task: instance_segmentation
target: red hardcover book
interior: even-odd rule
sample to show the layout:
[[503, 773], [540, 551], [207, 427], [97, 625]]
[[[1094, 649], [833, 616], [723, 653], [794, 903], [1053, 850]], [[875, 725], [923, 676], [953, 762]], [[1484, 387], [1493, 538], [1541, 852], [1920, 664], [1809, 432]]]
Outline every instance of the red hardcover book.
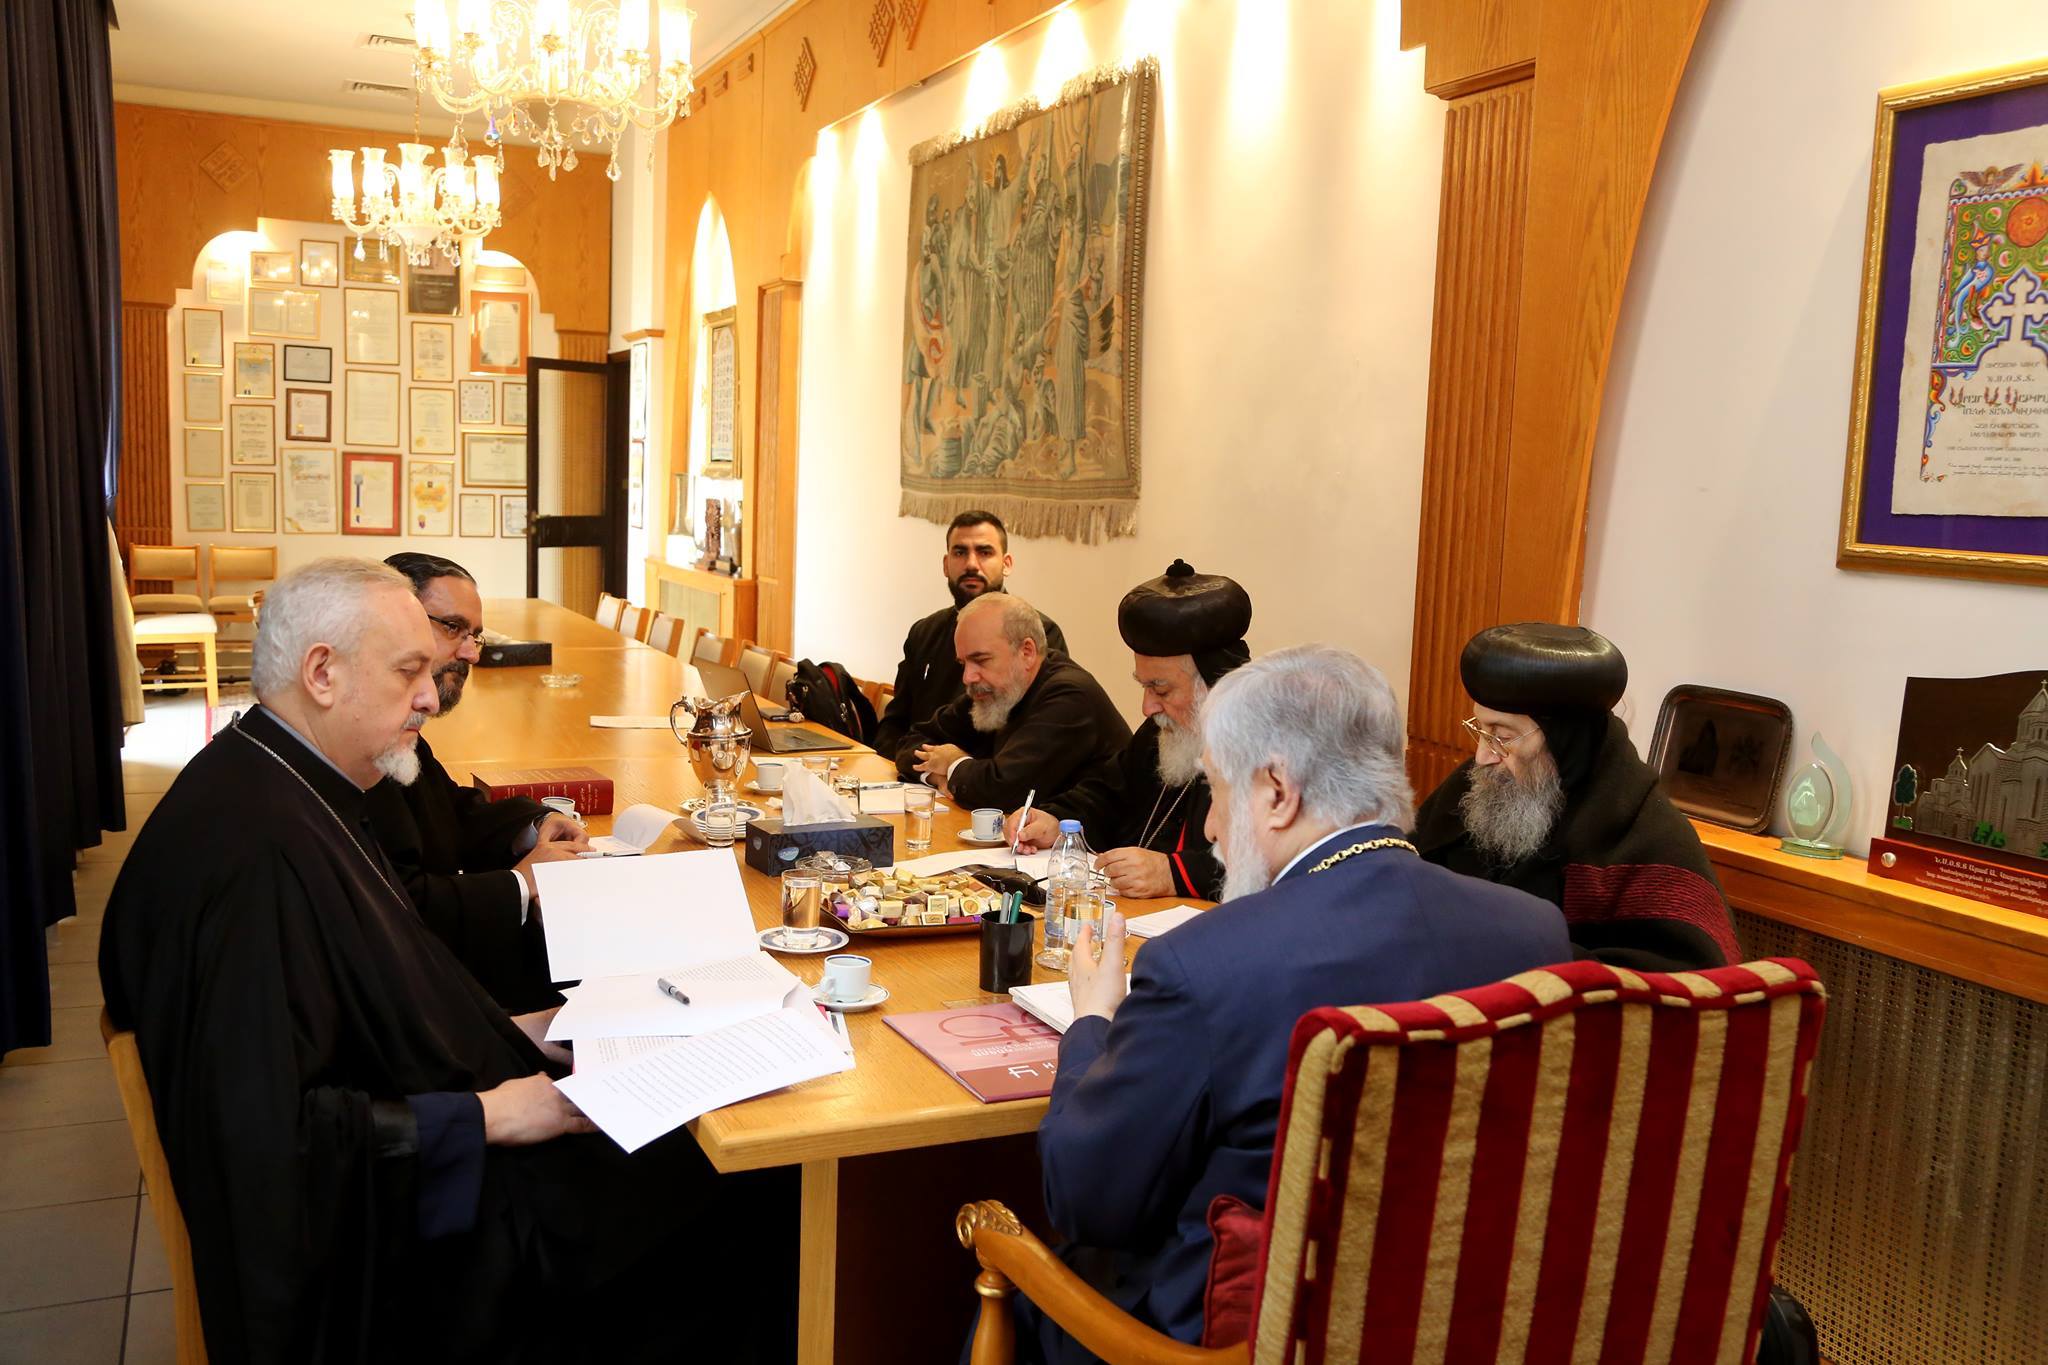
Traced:
[[586, 767], [520, 769], [507, 767], [486, 766], [472, 769], [472, 784], [493, 801], [517, 795], [539, 798], [559, 796], [572, 798], [581, 815], [603, 815], [613, 812], [613, 781], [598, 770]]
[[887, 1023], [984, 1103], [1048, 1096], [1052, 1090], [1060, 1039], [1059, 1032], [1011, 1002], [884, 1017]]

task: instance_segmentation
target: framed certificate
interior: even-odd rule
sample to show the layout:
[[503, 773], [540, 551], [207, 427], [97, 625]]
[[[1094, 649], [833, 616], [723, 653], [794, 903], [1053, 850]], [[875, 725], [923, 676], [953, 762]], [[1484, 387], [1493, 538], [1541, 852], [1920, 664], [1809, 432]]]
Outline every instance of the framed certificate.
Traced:
[[493, 432], [464, 432], [463, 437], [463, 483], [473, 486], [523, 487], [527, 481], [526, 437], [522, 434]]
[[527, 536], [527, 498], [525, 494], [500, 496], [500, 537], [524, 540]]
[[223, 477], [224, 450], [223, 431], [219, 428], [187, 427], [184, 432], [184, 477], [188, 479], [219, 479]]
[[454, 323], [414, 321], [410, 324], [411, 336], [411, 379], [423, 383], [451, 383], [455, 381], [454, 346]]
[[410, 450], [416, 454], [454, 454], [456, 428], [455, 393], [450, 389], [415, 387], [408, 390], [409, 416], [408, 436]]
[[460, 420], [463, 425], [492, 425], [496, 420], [496, 381], [487, 380], [464, 380], [459, 383]]
[[237, 342], [234, 348], [234, 383], [233, 396], [237, 398], [275, 398], [274, 344], [265, 342]]
[[332, 347], [287, 344], [283, 348], [284, 381], [288, 383], [332, 383]]
[[272, 473], [237, 472], [229, 476], [229, 500], [232, 512], [232, 530], [239, 533], [276, 533], [276, 475]]
[[187, 373], [184, 377], [184, 419], [188, 422], [217, 424], [223, 421], [222, 392], [222, 376], [218, 374], [205, 374]]
[[454, 462], [450, 460], [415, 460], [408, 462], [408, 529], [412, 534], [424, 536], [449, 536], [454, 534]]
[[342, 458], [343, 533], [361, 535], [396, 535], [400, 529], [398, 455], [344, 452]]
[[249, 281], [252, 287], [259, 284], [276, 284], [291, 285], [295, 279], [295, 263], [290, 252], [251, 252], [249, 260]]
[[398, 293], [388, 290], [347, 288], [343, 290], [345, 328], [344, 337], [344, 359], [348, 364], [394, 365], [399, 364]]
[[286, 440], [331, 441], [331, 391], [324, 389], [287, 389], [285, 395], [286, 417]]
[[400, 279], [397, 256], [381, 238], [359, 237], [343, 251], [343, 277], [347, 282], [396, 285]]
[[337, 513], [335, 452], [331, 449], [309, 449], [287, 448], [284, 453], [283, 529], [286, 534], [335, 534], [338, 530]]
[[458, 530], [461, 537], [490, 538], [497, 534], [497, 496], [489, 493], [462, 493], [459, 498]]
[[228, 427], [229, 463], [234, 466], [270, 466], [276, 464], [275, 408], [270, 404], [238, 404], [230, 405], [230, 418]]
[[226, 303], [239, 303], [242, 299], [245, 282], [241, 266], [220, 261], [209, 261], [205, 268], [205, 297], [209, 302]]
[[397, 447], [400, 443], [399, 410], [400, 380], [396, 371], [344, 370], [344, 444]]
[[338, 241], [307, 239], [300, 242], [298, 273], [298, 284], [308, 287], [336, 287], [340, 277], [340, 245]]
[[185, 488], [187, 532], [221, 532], [227, 530], [225, 487], [218, 483], [186, 483]]
[[472, 292], [472, 372], [524, 374], [528, 344], [527, 298], [526, 294]]
[[310, 291], [253, 285], [249, 292], [248, 329], [251, 335], [284, 337], [305, 340], [317, 339], [320, 334], [320, 295]]
[[528, 425], [527, 408], [528, 386], [526, 380], [507, 381], [502, 384], [501, 414], [501, 426], [524, 428]]
[[223, 370], [223, 311], [219, 309], [185, 308], [182, 312], [183, 337], [186, 368]]
[[460, 311], [459, 272], [455, 266], [437, 265], [412, 266], [407, 269], [407, 312], [455, 317]]

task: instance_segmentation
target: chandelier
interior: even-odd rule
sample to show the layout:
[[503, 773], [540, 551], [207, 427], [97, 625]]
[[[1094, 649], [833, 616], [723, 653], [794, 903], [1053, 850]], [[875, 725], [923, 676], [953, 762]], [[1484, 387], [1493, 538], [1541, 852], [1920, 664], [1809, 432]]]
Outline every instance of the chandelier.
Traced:
[[577, 148], [608, 152], [607, 178], [618, 180], [618, 147], [629, 124], [654, 134], [686, 114], [693, 87], [689, 50], [694, 13], [672, 0], [660, 0], [659, 59], [650, 36], [650, 0], [595, 0], [579, 6], [568, 0], [456, 0], [452, 29], [447, 0], [419, 0], [415, 15], [416, 71], [440, 106], [459, 117], [481, 111], [487, 119], [486, 140], [494, 145], [509, 137], [536, 143], [539, 165], [553, 177], [578, 165]]
[[445, 164], [434, 168], [427, 160], [434, 150], [419, 141], [418, 90], [415, 86], [414, 141], [399, 144], [400, 161], [394, 166], [386, 163], [384, 148], [364, 146], [359, 208], [352, 167], [355, 152], [345, 149], [330, 150], [332, 216], [357, 236], [356, 259], [363, 259], [362, 237], [377, 236], [394, 249], [403, 248], [408, 261], [417, 267], [428, 264], [437, 250], [459, 265], [465, 241], [481, 238], [501, 223], [498, 157], [483, 154], [470, 161], [460, 125], [441, 152]]

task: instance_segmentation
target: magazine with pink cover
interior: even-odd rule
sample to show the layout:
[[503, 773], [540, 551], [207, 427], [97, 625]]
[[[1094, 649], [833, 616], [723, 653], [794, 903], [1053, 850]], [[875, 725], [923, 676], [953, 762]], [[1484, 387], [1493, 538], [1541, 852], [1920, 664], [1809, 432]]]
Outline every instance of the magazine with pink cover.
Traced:
[[884, 1017], [887, 1023], [984, 1103], [1049, 1096], [1052, 1089], [1060, 1040], [1059, 1032], [1010, 1002]]

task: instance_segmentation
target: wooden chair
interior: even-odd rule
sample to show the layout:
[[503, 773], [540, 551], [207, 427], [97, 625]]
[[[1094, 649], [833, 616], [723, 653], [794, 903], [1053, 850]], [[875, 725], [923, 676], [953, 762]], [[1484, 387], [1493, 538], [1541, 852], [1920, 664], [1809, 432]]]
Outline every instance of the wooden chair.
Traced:
[[871, 700], [878, 720], [886, 711], [895, 694], [895, 690], [892, 683], [882, 683], [877, 685], [876, 690]]
[[716, 635], [707, 627], [699, 627], [692, 648], [690, 658], [691, 662], [706, 662], [721, 664], [725, 662], [726, 641]]
[[115, 1029], [110, 1016], [103, 1008], [99, 1022], [169, 1267], [172, 1281], [176, 1349], [179, 1365], [205, 1365], [207, 1355], [202, 1331], [190, 1239], [172, 1184], [134, 1034]]
[[1202, 1347], [1179, 1343], [1123, 1315], [993, 1201], [963, 1207], [955, 1231], [981, 1263], [974, 1365], [1010, 1360], [1012, 1324], [1006, 1300], [1016, 1287], [1110, 1365], [1156, 1362], [1406, 1361], [1423, 1356], [1451, 1362], [1572, 1358], [1632, 1364], [1753, 1361], [1771, 1294], [1771, 1273], [1825, 1005], [1823, 987], [1803, 961], [1771, 959], [1693, 974], [1640, 974], [1584, 960], [1417, 1003], [1312, 1010], [1296, 1024], [1264, 1214], [1222, 1195], [1208, 1213], [1217, 1229]]
[[680, 620], [656, 610], [650, 618], [645, 643], [674, 657], [678, 656], [683, 637], [684, 623]]
[[[160, 546], [135, 544], [130, 546], [127, 561], [127, 584], [133, 610], [136, 616], [171, 613], [203, 612], [207, 610], [200, 567], [200, 552], [198, 546]], [[141, 593], [136, 584], [146, 580], [169, 580], [174, 585], [190, 582], [193, 592]]]
[[598, 624], [610, 629], [619, 630], [621, 617], [628, 604], [625, 599], [614, 596], [606, 592], [601, 592], [598, 603], [593, 615]]
[[252, 623], [256, 620], [254, 604], [260, 588], [239, 592], [223, 592], [222, 583], [268, 584], [277, 577], [277, 548], [273, 546], [210, 545], [208, 549], [209, 580], [211, 587], [207, 608], [220, 624]]
[[623, 608], [615, 628], [619, 633], [637, 641], [645, 641], [651, 614], [649, 609], [628, 604]]
[[785, 656], [776, 659], [770, 671], [766, 693], [761, 694], [776, 702], [787, 704], [787, 690], [789, 682], [797, 673], [797, 664]]
[[[218, 624], [215, 617], [204, 611], [137, 616], [133, 629], [141, 685], [146, 689], [181, 688], [203, 683], [208, 705], [207, 735], [211, 736], [211, 713], [218, 705], [219, 663], [217, 649]], [[140, 657], [145, 650], [168, 646], [171, 659], [175, 662], [179, 646], [197, 646], [200, 662], [196, 668], [177, 667], [169, 671], [142, 665]]]
[[745, 676], [752, 691], [757, 695], [768, 696], [769, 675], [776, 661], [788, 657], [747, 640], [743, 643], [739, 652], [737, 665]]

